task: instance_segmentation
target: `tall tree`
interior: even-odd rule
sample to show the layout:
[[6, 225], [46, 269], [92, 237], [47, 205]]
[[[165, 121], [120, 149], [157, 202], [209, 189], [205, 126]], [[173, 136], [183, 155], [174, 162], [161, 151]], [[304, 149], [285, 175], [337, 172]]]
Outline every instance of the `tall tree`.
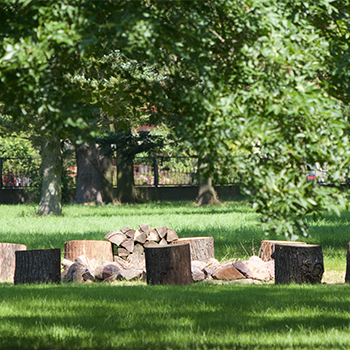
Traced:
[[[349, 8], [336, 1], [333, 7], [328, 1], [294, 2], [265, 0], [261, 1], [208, 1], [178, 2], [170, 9], [163, 1], [152, 1], [145, 14], [145, 31], [137, 40], [145, 44], [138, 51], [168, 68], [168, 82], [166, 89], [160, 84], [158, 93], [154, 95], [157, 108], [170, 118], [174, 113], [182, 116], [177, 126], [178, 135], [191, 142], [194, 148], [205, 160], [203, 171], [208, 175], [216, 172], [220, 176], [227, 174], [229, 168], [236, 168], [246, 179], [242, 189], [248, 193], [259, 213], [266, 232], [273, 232], [293, 238], [300, 234], [307, 234], [306, 214], [318, 211], [325, 208], [337, 210], [337, 203], [346, 204], [345, 198], [337, 186], [318, 188], [306, 180], [301, 168], [307, 162], [327, 163], [332, 170], [330, 181], [337, 185], [349, 159], [349, 141], [346, 135], [348, 121], [339, 108], [339, 97], [333, 92], [336, 87], [335, 80], [324, 79], [320, 85], [320, 77], [329, 75], [331, 69], [332, 39], [319, 25], [328, 13], [326, 31], [339, 24], [335, 21], [338, 7], [342, 7], [342, 15], [347, 17]], [[342, 56], [337, 63], [338, 72], [333, 69], [333, 74], [338, 80], [344, 73], [339, 64], [345, 57], [338, 46], [337, 54]], [[233, 157], [236, 147], [251, 154], [244, 159]], [[343, 20], [341, 36], [346, 37], [348, 30]]]

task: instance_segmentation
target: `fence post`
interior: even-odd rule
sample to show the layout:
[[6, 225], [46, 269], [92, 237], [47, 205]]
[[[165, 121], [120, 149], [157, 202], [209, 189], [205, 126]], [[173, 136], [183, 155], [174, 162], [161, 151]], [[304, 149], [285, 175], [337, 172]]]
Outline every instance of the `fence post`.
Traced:
[[154, 176], [154, 187], [159, 187], [159, 179], [158, 164], [158, 160], [156, 154], [153, 159]]
[[2, 177], [2, 158], [0, 158], [0, 188], [4, 187], [3, 186]]

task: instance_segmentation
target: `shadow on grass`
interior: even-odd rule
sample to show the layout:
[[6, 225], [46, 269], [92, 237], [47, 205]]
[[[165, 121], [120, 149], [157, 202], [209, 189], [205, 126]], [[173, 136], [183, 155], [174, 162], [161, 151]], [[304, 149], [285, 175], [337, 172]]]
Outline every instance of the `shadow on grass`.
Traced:
[[340, 216], [330, 213], [325, 213], [320, 217], [318, 217], [315, 221], [310, 218], [309, 217], [308, 221], [310, 228], [310, 237], [305, 239], [306, 243], [311, 243], [320, 244], [324, 247], [336, 249], [341, 249], [346, 250], [349, 242], [350, 242], [350, 212], [346, 211], [343, 211]]
[[[45, 288], [38, 286], [8, 286], [1, 288], [0, 313], [5, 306], [18, 307], [18, 311], [6, 316], [2, 312], [1, 344], [14, 348], [27, 347], [40, 349], [53, 344], [55, 349], [72, 348], [97, 348], [102, 349], [114, 347], [122, 349], [133, 348], [137, 349], [218, 348], [266, 348], [272, 344], [274, 348], [281, 349], [287, 345], [283, 337], [293, 332], [292, 346], [298, 344], [298, 348], [308, 348], [309, 343], [302, 337], [306, 332], [309, 337], [315, 334], [316, 347], [334, 349], [350, 347], [349, 328], [349, 319], [350, 313], [348, 301], [349, 286], [237, 286], [229, 285], [223, 286], [198, 284], [184, 287], [174, 286], [125, 286], [119, 287], [107, 285], [91, 286], [49, 286]], [[334, 331], [343, 332], [347, 339], [346, 344], [338, 344], [337, 336], [332, 336]], [[55, 337], [52, 332], [59, 328], [65, 335]], [[328, 346], [323, 337], [316, 336], [320, 332], [332, 342]], [[17, 333], [14, 338], [14, 330], [23, 330]]]

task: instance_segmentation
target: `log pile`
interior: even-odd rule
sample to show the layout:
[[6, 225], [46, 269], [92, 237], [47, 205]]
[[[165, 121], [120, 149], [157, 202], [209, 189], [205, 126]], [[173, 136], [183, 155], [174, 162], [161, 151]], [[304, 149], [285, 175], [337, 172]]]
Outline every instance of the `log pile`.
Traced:
[[105, 239], [113, 244], [114, 250], [114, 261], [120, 264], [124, 264], [141, 269], [145, 268], [145, 257], [144, 248], [150, 246], [167, 245], [177, 241], [179, 237], [174, 230], [165, 226], [151, 228], [149, 224], [139, 224], [139, 229], [136, 230], [129, 227], [124, 227], [117, 231], [112, 231], [105, 235]]
[[131, 267], [125, 262], [117, 263], [119, 262], [105, 262], [102, 266], [95, 258], [89, 259], [84, 255], [77, 257], [74, 262], [64, 258], [61, 263], [63, 268], [61, 275], [62, 280], [69, 282], [71, 281], [78, 282], [88, 282], [107, 281], [111, 282], [117, 280], [145, 280], [145, 270], [143, 269]]
[[[270, 281], [274, 279], [274, 261], [265, 262], [256, 256], [252, 256], [246, 261], [228, 261], [221, 263], [216, 258], [210, 258], [207, 262], [198, 260], [191, 261], [191, 278], [193, 282], [197, 282], [205, 280], [221, 280], [225, 281], [240, 280], [246, 283], [254, 283], [254, 281]], [[96, 259], [89, 259], [83, 255], [76, 258], [74, 262], [66, 259], [62, 260], [63, 271], [61, 275], [63, 281], [88, 282], [109, 282], [125, 280], [126, 281], [146, 281], [147, 276], [146, 268], [142, 268], [133, 265], [128, 261], [121, 258], [113, 262], [106, 262], [102, 265], [98, 263]], [[153, 284], [154, 277], [151, 276], [148, 281]], [[160, 282], [154, 281], [155, 285], [159, 283], [164, 284], [168, 283]], [[189, 282], [182, 282], [178, 284], [185, 284]], [[173, 280], [171, 283], [177, 284]]]

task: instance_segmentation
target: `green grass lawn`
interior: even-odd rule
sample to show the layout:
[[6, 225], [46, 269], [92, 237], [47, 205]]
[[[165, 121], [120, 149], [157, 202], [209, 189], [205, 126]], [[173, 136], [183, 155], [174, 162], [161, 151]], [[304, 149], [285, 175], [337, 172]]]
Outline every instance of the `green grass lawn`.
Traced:
[[[344, 211], [340, 217], [329, 214], [315, 221], [309, 219], [310, 235], [305, 241], [322, 245], [325, 263], [324, 284], [315, 286], [305, 285], [276, 286], [272, 284], [250, 285], [199, 283], [188, 286], [148, 286], [143, 283], [118, 282], [113, 284], [105, 283], [85, 285], [63, 283], [59, 285], [0, 285], [0, 349], [233, 349], [350, 349], [350, 286], [343, 284], [345, 274], [347, 245], [350, 240], [350, 214]], [[62, 217], [36, 217], [36, 206], [0, 206], [0, 242], [27, 244], [28, 249], [51, 248], [63, 248], [65, 241], [76, 239], [102, 239], [107, 232], [126, 226], [137, 228], [139, 223], [149, 223], [152, 227], [165, 225], [174, 229], [180, 237], [203, 236], [214, 236], [216, 259], [246, 258], [245, 249], [250, 255], [258, 252], [261, 240], [266, 238], [258, 225], [257, 214], [244, 202], [227, 202], [225, 206], [198, 208], [187, 202], [161, 202], [135, 205], [98, 207], [66, 206]], [[267, 237], [271, 239], [282, 239], [282, 237]]]

